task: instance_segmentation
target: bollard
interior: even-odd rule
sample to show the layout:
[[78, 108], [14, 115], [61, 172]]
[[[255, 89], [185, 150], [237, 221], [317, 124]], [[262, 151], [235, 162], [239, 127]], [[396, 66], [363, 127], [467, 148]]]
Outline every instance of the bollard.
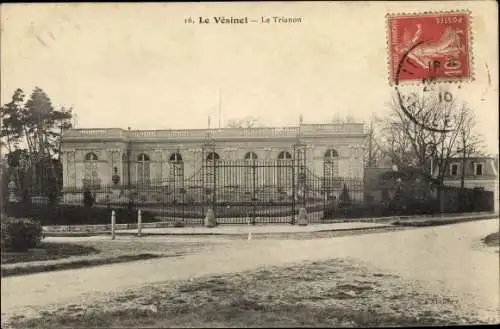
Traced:
[[252, 234], [250, 224], [250, 219], [248, 218], [247, 222], [248, 226], [247, 224], [248, 230], [248, 240], [249, 242], [252, 238]]
[[308, 225], [308, 218], [307, 211], [305, 207], [303, 207], [299, 209], [299, 213], [298, 224], [299, 226], [303, 226]]
[[138, 237], [141, 237], [142, 229], [142, 216], [141, 211], [142, 210], [138, 209]]
[[116, 219], [115, 210], [112, 210], [111, 219], [111, 232], [112, 240], [116, 239], [115, 238], [115, 227]]

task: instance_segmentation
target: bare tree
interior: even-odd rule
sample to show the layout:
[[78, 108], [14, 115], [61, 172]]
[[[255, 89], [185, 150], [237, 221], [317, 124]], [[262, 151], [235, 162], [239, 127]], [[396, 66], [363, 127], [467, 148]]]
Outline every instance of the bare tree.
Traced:
[[449, 162], [450, 158], [457, 156], [457, 148], [460, 132], [463, 128], [464, 123], [468, 113], [470, 112], [465, 103], [455, 105], [453, 100], [449, 106], [445, 107], [441, 113], [436, 114], [437, 118], [443, 120], [446, 127], [446, 120], [453, 120], [454, 129], [448, 132], [439, 132], [430, 134], [430, 139], [428, 143], [431, 153], [432, 160], [436, 163], [436, 166], [432, 168], [437, 170], [436, 174], [439, 182], [443, 182]]
[[[457, 139], [458, 135], [467, 125], [472, 128], [472, 118], [471, 111], [464, 102], [457, 100], [447, 88], [440, 88], [436, 90], [425, 89], [420, 92], [413, 92], [407, 95], [394, 97], [390, 106], [391, 111], [388, 116], [384, 117], [381, 122], [385, 148], [388, 154], [403, 166], [413, 165], [429, 171], [431, 163], [439, 169], [438, 176], [443, 176], [447, 160], [451, 157], [456, 155]], [[471, 137], [474, 132], [468, 128], [470, 134], [466, 137]]]
[[379, 133], [377, 130], [377, 125], [376, 120], [377, 120], [374, 116], [370, 121], [370, 122], [367, 126], [366, 131], [367, 137], [365, 141], [365, 167], [371, 167], [369, 168], [379, 167], [384, 158], [385, 153], [381, 146]]
[[473, 155], [478, 155], [483, 153], [483, 143], [482, 136], [475, 132], [475, 120], [474, 113], [469, 110], [464, 113], [463, 123], [459, 130], [458, 142], [457, 149], [457, 154], [460, 156], [461, 160], [460, 186], [463, 191], [465, 184], [465, 172], [467, 160]]
[[456, 99], [448, 89], [443, 87], [434, 89], [424, 88], [421, 92], [415, 91], [406, 95], [395, 95], [390, 106], [391, 112], [382, 120], [383, 144], [388, 154], [397, 165], [404, 166], [413, 165], [436, 176], [441, 185], [444, 180], [449, 160], [459, 154], [457, 150], [468, 154], [477, 148], [478, 136], [474, 130], [474, 121], [471, 109], [467, 107], [466, 103]]
[[401, 122], [401, 117], [398, 116], [396, 112], [391, 112], [388, 117], [382, 118], [376, 118], [375, 125], [379, 127], [379, 132], [378, 137], [376, 140], [383, 156], [399, 167], [405, 167], [413, 164], [415, 160], [414, 152], [410, 140], [412, 139], [406, 134], [406, 129], [407, 122]]

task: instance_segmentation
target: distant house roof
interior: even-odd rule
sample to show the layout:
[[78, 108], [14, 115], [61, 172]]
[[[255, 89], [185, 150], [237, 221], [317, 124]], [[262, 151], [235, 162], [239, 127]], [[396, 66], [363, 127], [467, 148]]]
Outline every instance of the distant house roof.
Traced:
[[[486, 156], [473, 155], [466, 158], [469, 160], [491, 160], [498, 161], [498, 157]], [[457, 161], [461, 161], [462, 159], [462, 157], [450, 157], [449, 160]]]
[[[451, 158], [446, 165], [450, 169], [452, 164], [459, 164], [460, 168], [464, 164], [463, 172], [465, 179], [478, 179], [478, 176], [475, 172], [474, 163], [481, 163], [486, 164], [481, 175], [481, 179], [494, 179], [498, 177], [499, 168], [498, 157], [480, 156], [482, 157], [477, 157], [469, 157], [465, 159], [458, 157]], [[445, 179], [449, 180], [453, 180], [460, 179], [460, 175], [452, 175], [450, 170], [446, 169], [445, 172]], [[436, 168], [437, 171], [440, 168]]]

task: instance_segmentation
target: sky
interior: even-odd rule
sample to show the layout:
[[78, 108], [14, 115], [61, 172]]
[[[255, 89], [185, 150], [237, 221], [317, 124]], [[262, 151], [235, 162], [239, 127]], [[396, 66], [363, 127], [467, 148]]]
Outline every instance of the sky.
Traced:
[[[478, 129], [482, 134], [488, 151], [494, 154], [498, 153], [498, 43], [497, 3], [492, 1], [452, 2], [380, 2], [201, 3], [83, 4], [10, 4], [1, 6], [1, 104], [8, 102], [16, 88], [22, 88], [28, 95], [36, 85], [45, 90], [56, 106], [73, 106], [78, 128], [130, 127], [134, 129], [165, 129], [206, 128], [209, 115], [213, 127], [232, 119], [254, 116], [266, 125], [277, 126], [297, 125], [301, 114], [306, 123], [325, 123], [336, 117], [350, 116], [367, 122], [373, 114], [381, 115], [387, 111], [393, 90], [388, 81], [388, 60], [386, 14], [391, 13], [470, 9], [472, 17], [473, 52], [475, 81], [451, 86], [455, 96], [467, 102], [476, 114]], [[301, 19], [301, 23], [281, 24], [214, 24], [213, 16], [246, 17], [260, 21], [262, 16], [296, 17]], [[200, 16], [212, 18], [211, 24], [185, 24], [185, 18], [191, 17], [198, 22]]]

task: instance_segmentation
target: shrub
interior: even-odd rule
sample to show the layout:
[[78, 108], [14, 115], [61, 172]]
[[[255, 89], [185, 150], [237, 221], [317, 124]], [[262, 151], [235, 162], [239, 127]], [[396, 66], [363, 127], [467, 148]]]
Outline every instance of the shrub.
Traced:
[[181, 228], [185, 226], [183, 221], [181, 220], [175, 220], [174, 224], [173, 222], [173, 227], [177, 228]]
[[385, 210], [383, 206], [378, 204], [364, 204], [350, 203], [352, 204], [339, 206], [335, 207], [335, 204], [330, 204], [325, 207], [324, 212], [324, 219], [346, 218], [350, 218], [379, 217], [385, 216], [384, 210]]
[[38, 222], [27, 218], [16, 218], [8, 217], [1, 220], [1, 248], [10, 251], [25, 251], [31, 248], [34, 248], [39, 245], [43, 237], [42, 227]]
[[339, 197], [340, 203], [340, 205], [349, 205], [351, 200], [348, 188], [346, 184], [344, 184], [343, 189]]

